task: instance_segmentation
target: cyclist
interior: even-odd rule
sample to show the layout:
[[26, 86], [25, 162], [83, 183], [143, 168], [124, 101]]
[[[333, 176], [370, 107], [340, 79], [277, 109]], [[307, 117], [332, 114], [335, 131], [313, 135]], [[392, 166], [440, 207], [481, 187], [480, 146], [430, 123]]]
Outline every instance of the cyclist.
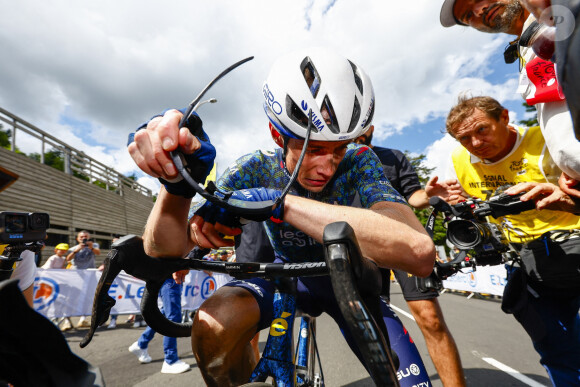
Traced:
[[[258, 151], [242, 157], [224, 173], [217, 183], [219, 190], [231, 192], [233, 198], [249, 201], [276, 200], [295, 170], [307, 130], [308, 114], [311, 109], [314, 129], [296, 182], [281, 204], [274, 209], [265, 224], [278, 261], [324, 261], [321, 242], [324, 226], [335, 221], [346, 221], [354, 228], [362, 253], [380, 266], [398, 268], [419, 276], [428, 276], [432, 270], [435, 254], [434, 245], [413, 213], [383, 175], [378, 158], [369, 148], [350, 143], [370, 126], [374, 110], [374, 94], [371, 82], [362, 69], [349, 60], [327, 50], [316, 49], [281, 57], [273, 66], [263, 88], [266, 110], [273, 139], [280, 148], [274, 151]], [[240, 232], [231, 214], [208, 202], [189, 220], [189, 227], [185, 227], [190, 200], [168, 192], [183, 193], [181, 183], [175, 181], [176, 173], [165, 152], [180, 147], [187, 154], [203, 145], [186, 132], [177, 129], [182, 114], [174, 109], [149, 122], [146, 129], [137, 132], [129, 150], [141, 169], [165, 181], [145, 229], [144, 238], [146, 252], [153, 256], [184, 255], [196, 245], [213, 248], [232, 244], [222, 234], [232, 235]], [[247, 381], [257, 360], [249, 343], [258, 331], [269, 326], [272, 320], [273, 284], [261, 278], [244, 281], [233, 281], [219, 289], [200, 308], [194, 320], [192, 344], [198, 365], [207, 385], [237, 385]], [[336, 303], [328, 277], [299, 278], [297, 299], [299, 308], [312, 316], [326, 311], [338, 324], [355, 354], [361, 358], [352, 340]], [[401, 360], [402, 385], [413, 385], [429, 380], [422, 361], [394, 313], [384, 302], [381, 309], [390, 333], [396, 331], [391, 340], [394, 348]], [[348, 207], [357, 199], [364, 208]]]

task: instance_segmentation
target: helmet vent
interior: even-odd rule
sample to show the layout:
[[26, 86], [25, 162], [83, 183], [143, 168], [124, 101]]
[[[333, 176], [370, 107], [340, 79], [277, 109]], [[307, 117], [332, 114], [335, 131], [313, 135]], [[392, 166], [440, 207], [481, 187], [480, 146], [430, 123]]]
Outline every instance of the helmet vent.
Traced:
[[350, 125], [349, 126], [348, 133], [352, 132], [355, 128], [358, 121], [360, 117], [361, 113], [360, 102], [359, 104], [358, 98], [355, 97], [351, 119]]
[[327, 125], [331, 131], [336, 134], [340, 134], [340, 130], [337, 118], [331, 103], [327, 94], [323, 100], [323, 104], [321, 107], [321, 113], [323, 117], [320, 117], [320, 119], [326, 122], [327, 114], [330, 121]]
[[361, 77], [360, 77], [358, 68], [354, 63], [349, 60], [349, 62], [353, 70], [354, 80], [357, 87], [360, 93], [364, 95], [363, 90], [363, 83]]
[[[304, 128], [308, 128], [308, 117], [304, 112], [292, 99], [288, 94], [286, 97], [286, 111], [288, 112], [288, 116], [296, 123]], [[315, 125], [313, 127], [313, 131], [316, 132], [318, 131]]]
[[310, 58], [306, 57], [302, 62], [300, 68], [309, 89], [313, 97], [316, 98], [317, 95], [320, 88], [320, 77]]

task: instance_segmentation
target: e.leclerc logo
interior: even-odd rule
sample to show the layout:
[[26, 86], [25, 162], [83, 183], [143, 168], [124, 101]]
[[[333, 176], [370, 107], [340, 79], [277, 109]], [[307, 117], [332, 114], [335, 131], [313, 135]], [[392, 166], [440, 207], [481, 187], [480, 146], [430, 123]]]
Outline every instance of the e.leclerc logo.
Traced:
[[469, 284], [470, 286], [475, 288], [477, 285], [477, 279], [474, 273], [475, 272], [470, 272], [469, 275]]
[[215, 280], [212, 276], [207, 276], [204, 280], [201, 285], [200, 295], [204, 300], [208, 298], [216, 291], [217, 287]]
[[36, 311], [40, 311], [44, 309], [49, 307], [57, 298], [59, 293], [59, 286], [57, 282], [50, 278], [42, 277], [35, 277], [33, 302], [34, 300], [34, 307]]

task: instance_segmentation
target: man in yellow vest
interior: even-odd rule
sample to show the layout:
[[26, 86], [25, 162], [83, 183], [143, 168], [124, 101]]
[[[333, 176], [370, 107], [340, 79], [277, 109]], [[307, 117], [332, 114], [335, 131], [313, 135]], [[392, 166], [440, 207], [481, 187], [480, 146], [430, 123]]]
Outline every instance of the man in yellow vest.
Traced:
[[[555, 385], [578, 385], [580, 381], [580, 320], [578, 313], [580, 306], [580, 217], [572, 213], [563, 201], [558, 211], [549, 209], [530, 211], [500, 218], [496, 222], [501, 223], [508, 239], [519, 252], [524, 264], [522, 267], [508, 266], [508, 281], [503, 299], [502, 308], [506, 313], [512, 313], [530, 336], [544, 366]], [[496, 189], [504, 185], [528, 182], [547, 184], [556, 182], [561, 172], [553, 162], [539, 127], [522, 128], [509, 124], [509, 112], [491, 97], [461, 97], [458, 104], [450, 110], [445, 128], [461, 145], [452, 152], [448, 177], [456, 177], [468, 197], [489, 198]]]

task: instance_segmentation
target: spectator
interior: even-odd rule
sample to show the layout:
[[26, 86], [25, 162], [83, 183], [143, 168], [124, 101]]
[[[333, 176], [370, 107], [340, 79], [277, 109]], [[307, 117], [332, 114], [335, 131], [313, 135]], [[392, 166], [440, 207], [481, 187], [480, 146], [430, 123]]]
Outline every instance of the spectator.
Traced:
[[66, 257], [70, 246], [66, 243], [59, 243], [55, 248], [55, 254], [50, 257], [49, 258], [42, 267], [44, 269], [65, 269]]
[[[69, 253], [66, 260], [72, 264], [71, 268], [79, 270], [95, 268], [95, 256], [99, 255], [100, 253], [99, 245], [91, 239], [88, 231], [84, 230], [79, 232], [76, 239], [79, 243], [79, 244], [69, 249]], [[90, 327], [90, 323], [85, 316], [81, 316], [77, 326], [80, 327]]]
[[[434, 290], [427, 292], [421, 292], [416, 285], [416, 277], [400, 270], [393, 270], [411, 312], [422, 332], [431, 358], [444, 385], [449, 386], [465, 386], [465, 379], [458, 350], [454, 340], [445, 322], [441, 308], [437, 300], [438, 292]], [[434, 196], [441, 196], [448, 200], [450, 190], [455, 193], [461, 192], [456, 182], [438, 183], [437, 177], [430, 179], [425, 188], [421, 188], [419, 177], [403, 153], [397, 150], [379, 147], [371, 144], [375, 127], [371, 125], [367, 132], [355, 139], [356, 143], [367, 145], [376, 153], [382, 164], [385, 175], [391, 184], [399, 193], [405, 197], [410, 205], [416, 208], [425, 208], [429, 206], [429, 197]], [[390, 269], [381, 269], [383, 273], [383, 278], [387, 279], [391, 277]], [[386, 286], [390, 287], [390, 281], [385, 281]]]
[[[181, 299], [182, 285], [177, 283], [172, 279], [167, 279], [162, 286], [160, 290], [160, 296], [163, 304], [162, 311], [165, 316], [170, 320], [176, 322], [181, 322]], [[177, 374], [185, 372], [190, 369], [190, 365], [180, 360], [178, 356], [177, 345], [177, 339], [173, 337], [163, 337], [164, 357], [164, 362], [160, 373]], [[137, 356], [140, 363], [148, 363], [152, 360], [147, 350], [149, 342], [153, 339], [155, 332], [152, 328], [147, 327], [139, 339], [128, 348], [130, 352]]]
[[[577, 269], [580, 261], [580, 218], [566, 212], [544, 210], [524, 212], [520, 214], [502, 217], [501, 221], [507, 238], [520, 255], [523, 266], [519, 267], [517, 263], [507, 266], [508, 278], [503, 297], [502, 310], [513, 315], [531, 337], [534, 347], [541, 357], [540, 362], [546, 368], [553, 383], [558, 386], [578, 385], [580, 377], [580, 275]], [[550, 162], [542, 132], [536, 127], [525, 129], [509, 124], [509, 112], [491, 97], [460, 98], [458, 105], [452, 108], [447, 118], [446, 127], [450, 135], [461, 143], [452, 153], [449, 173], [457, 178], [468, 196], [487, 199], [494, 187], [522, 182], [546, 183], [553, 175], [558, 176], [560, 172], [544, 169]]]
[[566, 102], [560, 94], [554, 82], [547, 82], [554, 87], [543, 87], [545, 84], [533, 84], [533, 67], [542, 66], [545, 73], [556, 74], [552, 63], [544, 61], [537, 57], [532, 48], [523, 47], [518, 44], [520, 38], [536, 19], [528, 10], [522, 6], [519, 0], [504, 0], [498, 1], [484, 0], [480, 1], [464, 0], [445, 0], [442, 6], [440, 17], [441, 24], [446, 27], [457, 25], [469, 26], [483, 32], [494, 33], [504, 33], [516, 36], [516, 40], [511, 43], [505, 55], [515, 60], [519, 58], [521, 62], [520, 81], [521, 86], [518, 90], [531, 106], [535, 104], [539, 124], [546, 144], [551, 156], [560, 169], [568, 176], [580, 181], [580, 142], [575, 139], [571, 116]]
[[225, 250], [219, 250], [219, 260], [224, 262], [228, 260], [229, 255], [228, 250], [223, 249]]
[[[65, 269], [66, 259], [69, 248], [69, 245], [66, 243], [59, 243], [55, 248], [55, 254], [50, 257], [49, 258], [42, 267], [42, 269]], [[63, 317], [59, 318], [54, 318], [50, 320], [63, 331], [67, 331], [72, 329], [72, 323], [68, 317]]]

